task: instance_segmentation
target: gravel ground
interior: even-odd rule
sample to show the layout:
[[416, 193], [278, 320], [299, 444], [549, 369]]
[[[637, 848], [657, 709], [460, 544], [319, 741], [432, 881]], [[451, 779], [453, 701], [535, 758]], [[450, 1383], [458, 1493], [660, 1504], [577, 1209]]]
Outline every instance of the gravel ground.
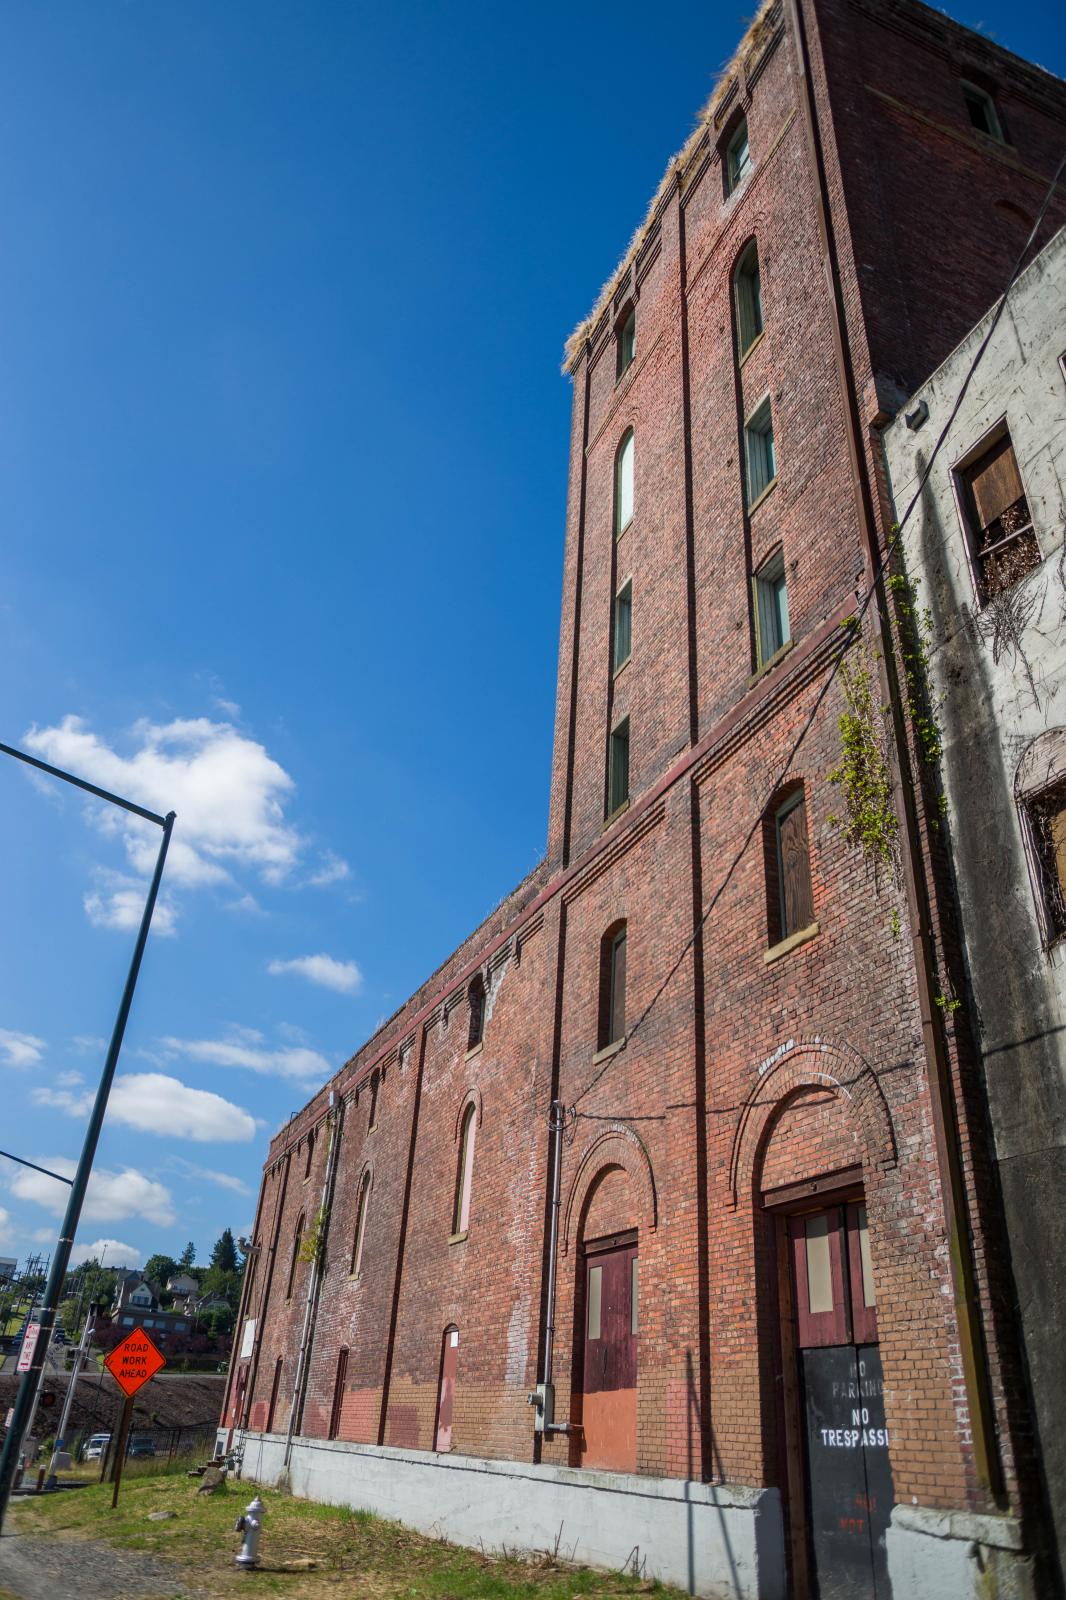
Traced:
[[0, 1587], [6, 1587], [23, 1600], [113, 1600], [116, 1595], [125, 1600], [140, 1600], [144, 1597], [164, 1596], [176, 1600], [192, 1593], [181, 1581], [173, 1564], [157, 1557], [119, 1550], [109, 1545], [91, 1541], [6, 1534], [0, 1537]]

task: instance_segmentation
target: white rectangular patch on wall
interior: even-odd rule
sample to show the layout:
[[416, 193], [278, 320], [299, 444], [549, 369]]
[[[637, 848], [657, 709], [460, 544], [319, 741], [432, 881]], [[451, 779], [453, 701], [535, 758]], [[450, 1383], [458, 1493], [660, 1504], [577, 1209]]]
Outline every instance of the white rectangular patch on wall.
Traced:
[[256, 1319], [249, 1317], [245, 1322], [239, 1360], [245, 1360], [251, 1356], [254, 1340], [256, 1324]]

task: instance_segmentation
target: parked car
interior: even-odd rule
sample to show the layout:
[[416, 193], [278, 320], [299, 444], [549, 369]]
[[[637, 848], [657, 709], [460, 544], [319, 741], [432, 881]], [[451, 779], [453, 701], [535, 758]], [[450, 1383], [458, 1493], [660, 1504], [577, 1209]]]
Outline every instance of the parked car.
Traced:
[[109, 1432], [92, 1434], [84, 1447], [82, 1453], [82, 1460], [87, 1461], [100, 1459], [109, 1445], [111, 1437]]
[[131, 1459], [139, 1457], [150, 1457], [156, 1454], [155, 1444], [153, 1438], [143, 1435], [133, 1435], [127, 1447], [127, 1457]]

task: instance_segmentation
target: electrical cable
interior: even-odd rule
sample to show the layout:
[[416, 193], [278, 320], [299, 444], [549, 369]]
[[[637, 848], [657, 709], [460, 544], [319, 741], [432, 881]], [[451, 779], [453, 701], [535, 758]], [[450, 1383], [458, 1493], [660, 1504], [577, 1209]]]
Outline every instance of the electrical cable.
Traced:
[[[576, 1109], [623, 1055], [691, 951], [756, 834], [773, 799], [784, 782], [851, 645], [861, 636], [861, 623], [874, 598], [902, 538], [903, 532], [923, 493], [937, 459], [1007, 305], [1009, 295], [1024, 266], [1027, 255], [1038, 234], [1066, 164], [1065, 150], [1047, 189], [1028, 236], [1017, 257], [984, 336], [972, 360], [902, 518], [895, 525], [883, 555], [847, 629], [847, 637], [830, 664], [824, 680], [777, 777], [728, 866], [726, 872], [674, 962], [614, 1054], [599, 1069], [571, 1103], [570, 1110], [576, 1116], [588, 1116]], [[608, 1120], [626, 1121], [634, 1119], [619, 1117]]]

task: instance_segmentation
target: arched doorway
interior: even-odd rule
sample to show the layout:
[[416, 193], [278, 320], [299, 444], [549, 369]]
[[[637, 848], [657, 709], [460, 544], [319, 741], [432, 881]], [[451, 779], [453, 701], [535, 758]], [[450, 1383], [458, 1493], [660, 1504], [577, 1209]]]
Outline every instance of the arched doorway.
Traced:
[[595, 1175], [582, 1209], [576, 1268], [573, 1416], [579, 1424], [570, 1458], [575, 1465], [624, 1472], [636, 1471], [639, 1325], [638, 1205], [629, 1175], [620, 1165], [608, 1164]]

